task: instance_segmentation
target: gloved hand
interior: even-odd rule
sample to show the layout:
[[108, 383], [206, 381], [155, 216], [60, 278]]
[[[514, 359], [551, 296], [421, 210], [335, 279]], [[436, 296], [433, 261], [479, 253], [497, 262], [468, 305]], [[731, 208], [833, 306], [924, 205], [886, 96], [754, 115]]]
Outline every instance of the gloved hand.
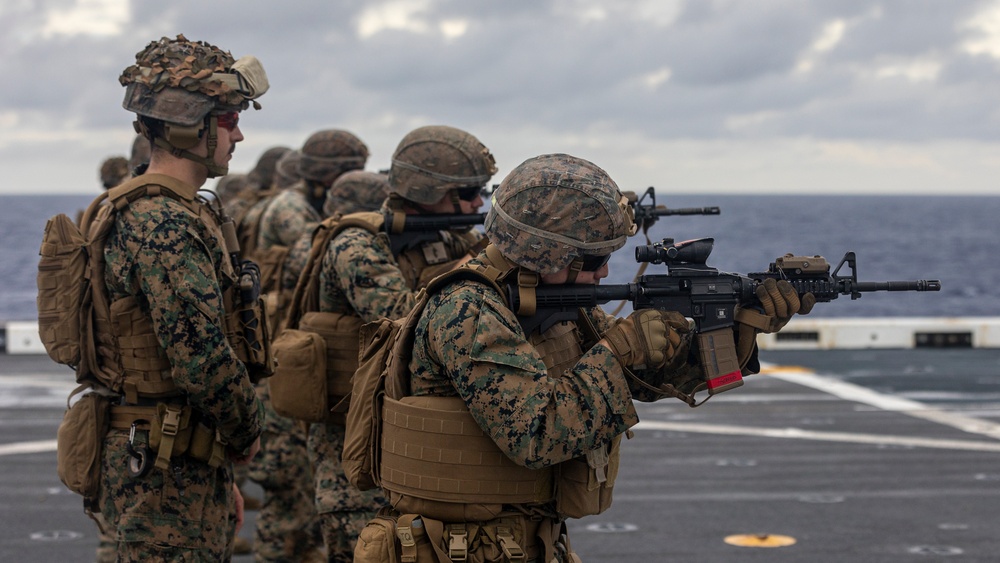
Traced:
[[690, 331], [689, 321], [677, 312], [642, 309], [634, 312], [624, 319], [620, 319], [603, 335], [605, 340], [623, 366], [639, 369], [659, 368], [664, 366], [679, 353], [685, 353], [687, 339], [682, 335]]
[[769, 278], [756, 288], [755, 292], [763, 307], [765, 316], [771, 317], [769, 326], [760, 330], [766, 333], [777, 332], [787, 324], [794, 314], [808, 314], [812, 309], [815, 303], [815, 298], [812, 293], [806, 293], [800, 298], [791, 284], [786, 280], [777, 280]]

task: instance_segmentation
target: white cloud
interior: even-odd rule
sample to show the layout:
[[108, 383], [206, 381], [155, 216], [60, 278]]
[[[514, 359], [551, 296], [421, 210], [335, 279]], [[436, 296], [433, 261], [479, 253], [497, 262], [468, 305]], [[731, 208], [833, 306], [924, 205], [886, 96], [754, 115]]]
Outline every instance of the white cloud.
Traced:
[[42, 38], [49, 38], [60, 35], [65, 36], [84, 35], [99, 36], [116, 36], [122, 33], [124, 25], [128, 23], [130, 18], [130, 8], [128, 0], [76, 0], [75, 4], [68, 8], [53, 8], [47, 14], [45, 25], [42, 29]]
[[465, 35], [469, 27], [469, 21], [462, 19], [450, 19], [442, 21], [439, 25], [440, 30], [446, 39], [452, 40]]
[[426, 0], [395, 0], [366, 8], [357, 18], [357, 33], [363, 40], [383, 30], [403, 30], [421, 34], [428, 33], [431, 28], [430, 24], [419, 16], [428, 9], [430, 2]]
[[962, 45], [963, 50], [974, 55], [983, 54], [1000, 59], [1000, 2], [995, 2], [964, 22], [962, 28], [974, 31], [975, 37], [966, 40]]
[[820, 55], [832, 51], [843, 39], [847, 26], [846, 22], [842, 19], [836, 19], [825, 24], [819, 34], [810, 47], [801, 57], [796, 67], [796, 72], [803, 73], [811, 71], [815, 65]]
[[894, 78], [901, 77], [914, 82], [928, 82], [936, 80], [943, 66], [940, 61], [925, 58], [893, 63], [886, 63], [878, 67], [875, 71], [875, 76], [879, 78]]
[[643, 77], [643, 81], [649, 89], [654, 90], [658, 88], [669, 80], [672, 74], [672, 70], [668, 67], [664, 67], [653, 72], [647, 74]]

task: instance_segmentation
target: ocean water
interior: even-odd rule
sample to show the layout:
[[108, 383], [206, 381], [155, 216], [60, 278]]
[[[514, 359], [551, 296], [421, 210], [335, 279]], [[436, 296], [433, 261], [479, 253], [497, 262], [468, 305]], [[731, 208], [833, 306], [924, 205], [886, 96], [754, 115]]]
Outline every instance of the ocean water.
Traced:
[[[834, 267], [848, 250], [857, 253], [858, 281], [937, 279], [943, 283], [941, 292], [872, 293], [852, 301], [848, 296], [815, 306], [813, 317], [943, 316], [1000, 316], [1000, 196], [850, 196], [716, 195], [661, 195], [657, 202], [674, 208], [720, 206], [720, 216], [664, 216], [648, 232], [653, 241], [668, 237], [680, 240], [712, 236], [716, 243], [708, 264], [722, 271], [743, 273], [764, 271], [774, 259], [787, 253], [824, 256]], [[0, 322], [36, 319], [36, 271], [39, 245], [47, 218], [61, 211], [73, 217], [93, 199], [88, 195], [0, 196]], [[634, 247], [646, 241], [640, 234], [613, 256], [608, 283], [626, 283], [636, 274]], [[649, 265], [646, 274], [664, 273], [664, 266]]]

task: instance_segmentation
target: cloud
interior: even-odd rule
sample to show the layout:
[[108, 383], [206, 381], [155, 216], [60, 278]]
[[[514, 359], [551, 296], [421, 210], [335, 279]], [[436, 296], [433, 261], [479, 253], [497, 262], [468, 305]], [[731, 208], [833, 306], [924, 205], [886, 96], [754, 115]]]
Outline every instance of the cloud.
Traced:
[[[792, 151], [819, 171], [841, 177], [848, 173], [829, 169], [829, 160], [806, 158], [848, 145], [928, 173], [921, 163], [970, 167], [968, 174], [992, 172], [993, 163], [967, 162], [945, 143], [974, 148], [975, 155], [1000, 141], [1000, 119], [994, 94], [1000, 83], [1000, 1], [913, 2], [908, 0], [762, 0], [756, 3], [734, 0], [510, 0], [503, 2], [468, 2], [464, 0], [303, 0], [276, 5], [254, 0], [131, 2], [108, 0], [11, 0], [0, 7], [0, 73], [6, 78], [0, 97], [0, 165], [19, 171], [20, 146], [48, 154], [75, 145], [73, 166], [88, 171], [102, 157], [127, 149], [116, 145], [131, 138], [131, 116], [122, 109], [118, 75], [148, 41], [181, 33], [193, 39], [204, 39], [240, 55], [254, 54], [264, 62], [273, 88], [261, 101], [265, 109], [244, 116], [246, 138], [232, 166], [247, 168], [270, 143], [298, 146], [312, 130], [338, 126], [354, 130], [372, 148], [374, 166], [386, 165], [396, 142], [412, 127], [443, 122], [472, 131], [491, 147], [504, 171], [537, 150], [580, 150], [617, 171], [635, 167], [648, 177], [671, 177], [663, 151], [678, 150], [692, 160], [682, 167], [713, 179], [688, 186], [716, 185], [719, 169], [734, 172], [734, 182], [745, 180], [743, 153], [765, 159], [775, 180], [756, 182], [754, 190], [786, 185], [801, 167], [761, 153], [761, 147]], [[911, 177], [903, 165], [880, 168], [839, 151], [836, 161], [857, 174], [900, 175], [906, 182], [871, 182], [871, 186], [904, 185]]]
[[70, 8], [51, 8], [46, 15], [46, 22], [40, 33], [43, 38], [51, 38], [55, 36], [92, 35], [97, 36], [115, 36], [120, 34], [124, 25], [130, 19], [129, 0], [77, 0]]

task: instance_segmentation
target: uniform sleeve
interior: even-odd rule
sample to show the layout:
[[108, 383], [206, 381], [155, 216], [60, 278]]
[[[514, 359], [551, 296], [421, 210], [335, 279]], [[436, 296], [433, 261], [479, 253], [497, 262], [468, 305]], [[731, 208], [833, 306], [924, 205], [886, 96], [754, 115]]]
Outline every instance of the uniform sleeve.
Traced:
[[[462, 283], [434, 296], [429, 303], [418, 325], [411, 373], [416, 382], [438, 370], [462, 397], [480, 426], [515, 463], [531, 468], [540, 468], [580, 456], [599, 446], [607, 444], [638, 421], [624, 377], [618, 362], [606, 347], [596, 346], [584, 354], [578, 363], [560, 377], [550, 376], [535, 349], [527, 340], [519, 324], [492, 289], [477, 283]], [[421, 383], [414, 382], [413, 389], [421, 388]]]
[[333, 271], [337, 287], [345, 296], [352, 309], [367, 323], [382, 318], [397, 319], [406, 315], [414, 306], [417, 292], [410, 288], [384, 237], [377, 236], [362, 228], [349, 228], [340, 233], [331, 243], [324, 258], [324, 271]]
[[189, 404], [209, 419], [219, 430], [222, 437], [237, 451], [248, 447], [261, 432], [263, 409], [250, 382], [246, 369], [236, 358], [224, 335], [223, 300], [210, 251], [193, 228], [175, 219], [160, 224], [144, 242], [136, 255], [135, 272], [140, 289], [148, 303], [156, 335], [171, 364], [175, 384], [187, 394]]

